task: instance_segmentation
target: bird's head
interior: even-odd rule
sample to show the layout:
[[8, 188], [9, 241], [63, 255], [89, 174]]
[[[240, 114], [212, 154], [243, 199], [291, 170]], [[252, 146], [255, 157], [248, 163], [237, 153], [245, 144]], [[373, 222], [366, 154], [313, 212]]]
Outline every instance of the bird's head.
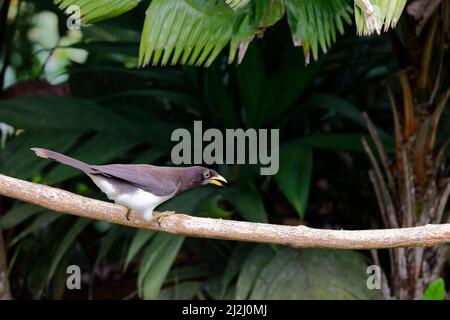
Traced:
[[213, 184], [217, 186], [223, 186], [227, 184], [227, 180], [215, 171], [215, 170], [203, 167], [198, 166], [196, 167], [192, 167], [190, 168], [192, 179], [191, 183], [194, 185], [202, 185]]
[[203, 168], [202, 175], [203, 180], [201, 185], [212, 184], [219, 186], [223, 186], [227, 184], [228, 183], [226, 179], [219, 174], [214, 170], [206, 168]]

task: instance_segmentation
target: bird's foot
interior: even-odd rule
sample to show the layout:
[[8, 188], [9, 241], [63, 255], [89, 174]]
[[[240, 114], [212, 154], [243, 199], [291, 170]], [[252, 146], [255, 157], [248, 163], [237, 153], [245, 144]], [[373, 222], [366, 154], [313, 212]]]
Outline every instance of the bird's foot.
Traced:
[[130, 215], [132, 211], [133, 210], [127, 207], [124, 207], [127, 209], [126, 218], [127, 221], [130, 221]]
[[156, 222], [159, 226], [161, 226], [160, 223], [161, 219], [175, 214], [175, 212], [171, 211], [164, 211], [166, 212], [157, 213], [153, 215], [152, 220], [152, 221]]

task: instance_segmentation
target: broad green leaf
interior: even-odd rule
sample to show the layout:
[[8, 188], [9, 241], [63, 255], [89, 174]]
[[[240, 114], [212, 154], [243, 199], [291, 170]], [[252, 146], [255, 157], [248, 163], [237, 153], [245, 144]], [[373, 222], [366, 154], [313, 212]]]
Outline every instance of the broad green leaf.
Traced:
[[124, 273], [128, 268], [128, 267], [132, 260], [136, 255], [144, 246], [155, 234], [155, 232], [147, 230], [142, 229], [138, 229], [135, 233], [128, 250], [127, 257], [126, 255], [123, 271]]
[[233, 251], [229, 259], [222, 278], [222, 283], [220, 293], [221, 298], [223, 299], [228, 291], [231, 283], [234, 278], [238, 275], [244, 260], [248, 255], [250, 249], [250, 245], [245, 243], [241, 243], [236, 246]]
[[[53, 0], [55, 4], [59, 6], [59, 9], [66, 10], [72, 6], [76, 6], [80, 11], [82, 21], [86, 24], [96, 22], [102, 20], [108, 19], [113, 17], [118, 16], [132, 9], [138, 5], [142, 0], [71, 0]], [[73, 14], [73, 10], [67, 13]]]
[[222, 288], [222, 278], [219, 274], [215, 276], [211, 277], [206, 281], [204, 285], [204, 289], [207, 294], [207, 297], [210, 297], [215, 300], [230, 300], [234, 299], [235, 291], [236, 291], [235, 287], [235, 283], [232, 283], [225, 294], [222, 294], [221, 290]]
[[184, 92], [171, 90], [151, 89], [145, 89], [141, 90], [133, 90], [125, 91], [110, 95], [97, 100], [103, 104], [108, 104], [115, 101], [126, 101], [132, 98], [134, 99], [138, 98], [149, 99], [149, 98], [156, 99], [163, 101], [177, 107], [183, 107], [179, 110], [184, 111], [196, 116], [200, 116], [199, 112], [198, 107], [200, 103], [197, 98], [190, 93], [186, 93]]
[[295, 141], [283, 145], [280, 149], [280, 160], [279, 171], [275, 178], [280, 189], [287, 199], [293, 206], [301, 218], [304, 218], [306, 208], [308, 200], [313, 164], [313, 153], [311, 148], [305, 144]]
[[98, 267], [102, 260], [106, 257], [113, 246], [114, 242], [121, 236], [123, 230], [119, 227], [117, 226], [113, 226], [109, 231], [101, 240], [100, 248], [97, 254], [91, 273], [91, 279], [90, 283], [92, 286], [93, 282], [93, 279], [97, 271]]
[[287, 112], [296, 107], [296, 103], [302, 96], [308, 88], [317, 78], [325, 60], [321, 60], [316, 63], [306, 66], [298, 57], [299, 52], [297, 48], [285, 48], [282, 55], [279, 69], [269, 76], [267, 86], [264, 93], [259, 118], [257, 123], [257, 127], [267, 127], [277, 121], [289, 119], [286, 115]]
[[444, 279], [440, 278], [436, 280], [435, 280], [429, 284], [423, 295], [423, 300], [445, 300], [446, 298], [445, 284]]
[[380, 292], [376, 290], [369, 290], [366, 285], [367, 279], [366, 271], [367, 267], [364, 256], [354, 251], [344, 251], [317, 249], [310, 249], [298, 250], [284, 247], [272, 258], [259, 275], [251, 294], [250, 299], [277, 299], [284, 300], [298, 299], [319, 300], [328, 299], [338, 300], [357, 299], [376, 299], [381, 298]]
[[258, 128], [266, 128], [271, 125], [277, 127], [281, 127], [277, 122], [281, 120], [287, 119], [286, 114], [291, 108], [295, 107], [295, 103], [307, 89], [317, 76], [323, 65], [322, 61], [311, 65], [305, 66], [303, 62], [298, 58], [299, 52], [296, 48], [289, 46], [285, 48], [281, 48], [282, 51], [281, 60], [277, 69], [268, 72], [259, 46], [256, 44], [251, 45], [245, 58], [241, 65], [237, 67], [237, 81], [239, 86], [240, 96], [244, 110], [244, 120], [247, 127]]
[[[138, 274], [137, 283], [138, 294], [142, 297], [143, 291], [143, 286], [145, 278], [152, 265], [158, 257], [157, 257], [156, 253], [163, 252], [164, 246], [168, 246], [171, 240], [168, 234], [159, 233], [154, 236], [149, 246], [147, 246], [146, 252], [142, 260], [140, 265]], [[152, 248], [152, 250], [149, 249]]]
[[157, 300], [193, 300], [202, 289], [203, 283], [202, 281], [186, 281], [181, 283], [177, 283], [171, 286], [164, 288], [159, 294]]
[[[51, 287], [47, 282], [47, 278], [49, 274], [49, 270], [50, 266], [53, 262], [53, 254], [58, 243], [61, 239], [61, 237], [54, 237], [55, 234], [49, 234], [49, 236], [55, 242], [48, 245], [45, 249], [41, 246], [34, 246], [33, 249], [37, 250], [37, 253], [31, 253], [31, 258], [33, 262], [26, 270], [25, 272], [27, 287], [33, 299], [40, 299], [46, 296], [54, 297], [54, 299], [60, 299], [66, 287], [67, 272], [67, 267], [69, 264], [69, 256], [68, 252], [64, 253], [55, 269], [54, 274], [51, 280]], [[30, 252], [24, 251], [22, 255], [26, 253], [30, 256]]]
[[204, 264], [196, 264], [192, 265], [189, 265], [181, 267], [173, 268], [169, 273], [167, 277], [165, 282], [166, 284], [174, 282], [185, 281], [185, 280], [204, 279], [210, 276], [214, 273], [208, 265]]
[[[119, 103], [121, 102], [128, 106], [133, 103], [130, 99], [134, 91], [141, 97], [153, 98], [165, 101], [164, 94], [170, 95], [170, 101], [175, 100], [177, 103], [182, 97], [190, 99], [187, 101], [191, 104], [194, 99], [190, 85], [186, 80], [182, 71], [170, 68], [134, 69], [130, 69], [119, 66], [107, 66], [100, 64], [88, 65], [75, 66], [70, 72], [70, 85], [73, 94], [86, 99], [96, 99], [98, 102], [107, 101], [106, 107], [110, 110], [112, 104], [116, 106], [117, 102], [114, 97], [120, 98]], [[151, 103], [146, 109], [154, 110], [156, 106]], [[145, 96], [143, 90], [148, 90], [149, 94]], [[181, 107], [189, 103], [180, 103]]]
[[316, 61], [319, 55], [319, 47], [325, 54], [331, 46], [336, 40], [337, 33], [344, 34], [344, 23], [351, 24], [351, 17], [352, 9], [347, 0], [316, 0], [312, 1], [308, 0], [284, 0], [288, 18], [294, 43], [297, 46], [303, 46], [306, 64], [310, 62], [310, 52]]
[[106, 108], [102, 108], [89, 101], [70, 97], [50, 97], [17, 98], [5, 101], [0, 101], [0, 119], [18, 129], [23, 129], [28, 131], [47, 130], [83, 131], [94, 130], [115, 132], [119, 128], [125, 130], [130, 123], [110, 112]]
[[240, 300], [244, 300], [248, 298], [261, 272], [266, 266], [276, 253], [270, 246], [262, 245], [257, 245], [248, 255], [241, 267], [236, 287], [236, 294], [235, 299]]
[[49, 266], [48, 273], [46, 279], [46, 285], [48, 286], [52, 280], [56, 270], [58, 267], [63, 257], [70, 248], [78, 236], [91, 222], [91, 220], [82, 218], [78, 218], [76, 223], [73, 226], [62, 239], [53, 255], [52, 260]]
[[[144, 9], [147, 3], [146, 1], [142, 1], [139, 10], [134, 10], [128, 14], [124, 15], [117, 19], [104, 21], [94, 24], [82, 29], [83, 36], [82, 40], [87, 42], [106, 41], [119, 44], [121, 42], [125, 42], [132, 43], [130, 48], [134, 48], [135, 57], [131, 59], [125, 54], [124, 56], [123, 51], [118, 54], [114, 54], [114, 52], [103, 51], [102, 57], [117, 62], [131, 62], [134, 66], [137, 61], [136, 54], [138, 51], [134, 45], [135, 43], [139, 44], [141, 34], [139, 29], [140, 29], [142, 25]], [[95, 64], [100, 65], [98, 60]]]
[[183, 237], [160, 233], [161, 234], [156, 235], [148, 248], [145, 256], [143, 259], [138, 276], [138, 289], [139, 295], [146, 299], [156, 299], [172, 264], [175, 259], [184, 240]]
[[259, 192], [241, 184], [228, 187], [224, 192], [225, 197], [228, 201], [238, 212], [238, 213], [248, 221], [259, 222], [268, 222], [268, 215], [265, 209], [263, 201]]

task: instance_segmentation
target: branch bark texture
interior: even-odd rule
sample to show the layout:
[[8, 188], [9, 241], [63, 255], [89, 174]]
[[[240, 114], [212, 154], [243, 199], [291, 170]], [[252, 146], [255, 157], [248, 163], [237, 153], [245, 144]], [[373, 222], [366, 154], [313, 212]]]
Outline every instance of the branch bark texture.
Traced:
[[131, 227], [165, 232], [184, 236], [286, 245], [297, 248], [367, 249], [375, 249], [405, 247], [427, 247], [450, 243], [450, 224], [440, 224], [398, 229], [358, 230], [331, 230], [315, 229], [304, 226], [290, 226], [205, 218], [195, 217], [182, 214], [176, 214], [163, 217], [156, 222], [149, 223], [144, 220], [136, 213], [130, 214], [130, 220], [126, 219], [126, 208], [115, 204], [92, 199], [81, 196], [59, 189], [0, 175], [0, 194], [9, 197], [41, 206], [58, 212], [76, 215], [82, 217], [105, 221]]

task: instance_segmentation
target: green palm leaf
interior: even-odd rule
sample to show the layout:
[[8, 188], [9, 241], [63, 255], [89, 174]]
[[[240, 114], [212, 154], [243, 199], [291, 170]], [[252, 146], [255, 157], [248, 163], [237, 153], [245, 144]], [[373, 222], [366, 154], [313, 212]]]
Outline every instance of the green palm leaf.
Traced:
[[231, 42], [230, 49], [229, 63], [233, 61], [237, 55], [241, 60], [247, 48], [248, 44], [259, 30], [273, 24], [283, 16], [283, 7], [280, 0], [272, 1], [261, 0], [252, 2], [252, 5], [240, 10], [233, 10], [222, 0], [153, 0], [147, 11], [142, 36], [139, 62], [142, 65], [162, 63], [162, 65], [179, 63], [193, 65], [204, 65], [209, 66], [227, 44]]
[[113, 17], [118, 16], [132, 9], [138, 5], [142, 0], [54, 0], [54, 3], [59, 6], [60, 9], [65, 10], [73, 5], [78, 6], [80, 10], [83, 23], [87, 24], [102, 20], [108, 19]]
[[344, 22], [351, 23], [351, 16], [352, 10], [347, 0], [317, 0], [313, 1], [309, 0], [284, 0], [294, 43], [297, 46], [303, 46], [306, 64], [310, 59], [310, 51], [312, 53], [314, 60], [318, 60], [319, 46], [325, 54], [333, 42], [335, 42], [337, 32], [344, 34]]

